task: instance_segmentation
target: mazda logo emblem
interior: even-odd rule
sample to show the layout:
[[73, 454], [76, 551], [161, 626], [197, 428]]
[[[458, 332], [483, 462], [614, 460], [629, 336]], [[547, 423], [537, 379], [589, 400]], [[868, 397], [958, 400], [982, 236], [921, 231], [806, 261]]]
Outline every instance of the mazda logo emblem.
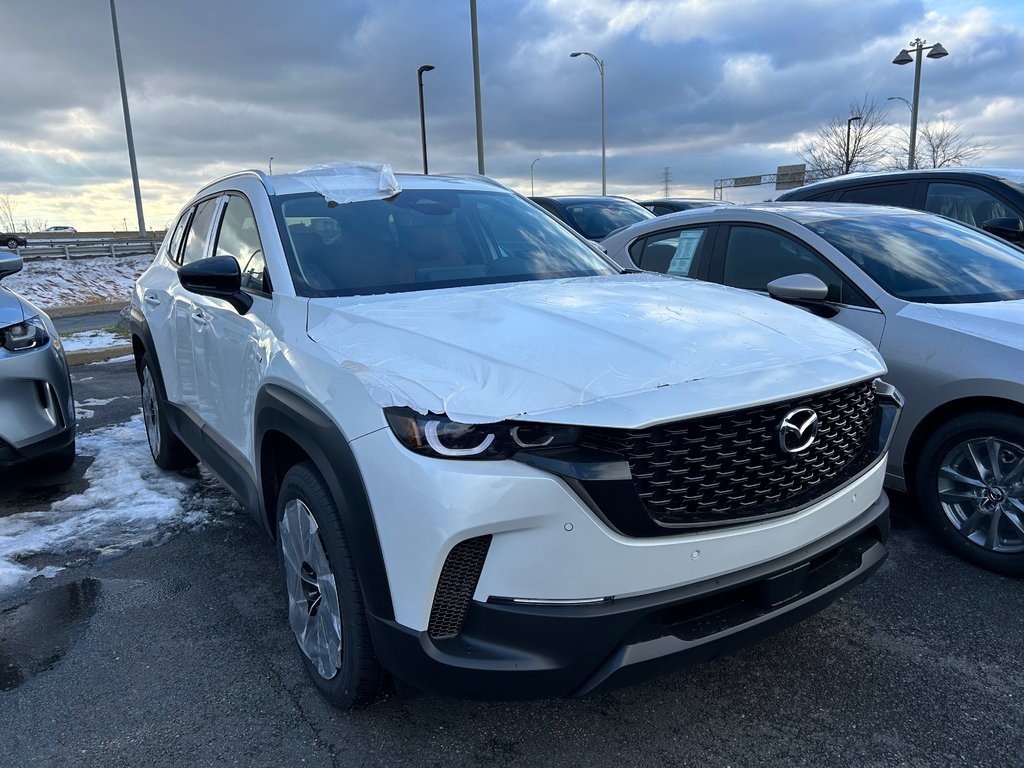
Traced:
[[803, 407], [790, 410], [783, 419], [778, 429], [780, 447], [784, 453], [797, 454], [809, 448], [815, 441], [817, 437], [819, 422], [817, 413], [810, 408]]

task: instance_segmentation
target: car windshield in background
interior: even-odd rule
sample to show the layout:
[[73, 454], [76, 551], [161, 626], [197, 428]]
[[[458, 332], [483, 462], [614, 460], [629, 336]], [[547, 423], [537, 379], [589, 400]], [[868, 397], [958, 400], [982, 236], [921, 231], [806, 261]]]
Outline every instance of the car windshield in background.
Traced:
[[880, 215], [869, 218], [832, 219], [805, 223], [806, 227], [820, 236], [857, 264], [888, 293], [904, 300], [923, 303], [956, 303], [983, 302], [1024, 298], [1024, 251], [993, 237], [943, 219], [895, 215]]
[[275, 209], [297, 291], [304, 296], [343, 296], [415, 291], [438, 288], [609, 274], [617, 270], [540, 210], [509, 193], [472, 190], [429, 190], [407, 189], [392, 198], [336, 205], [313, 193], [276, 198]]
[[639, 205], [617, 200], [602, 200], [583, 203], [566, 203], [565, 208], [576, 223], [578, 231], [591, 240], [602, 240], [616, 230], [653, 217], [651, 213]]

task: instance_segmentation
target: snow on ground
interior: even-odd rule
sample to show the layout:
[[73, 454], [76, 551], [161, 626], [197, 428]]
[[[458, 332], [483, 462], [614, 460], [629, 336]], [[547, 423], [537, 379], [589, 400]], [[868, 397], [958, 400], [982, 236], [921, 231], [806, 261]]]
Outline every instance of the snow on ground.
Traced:
[[101, 349], [131, 343], [125, 337], [105, 330], [91, 330], [62, 335], [61, 339], [66, 352], [95, 349]]
[[22, 295], [29, 301], [44, 309], [61, 306], [114, 302], [128, 303], [136, 279], [154, 261], [152, 253], [127, 256], [102, 256], [80, 259], [26, 259], [22, 271], [4, 279], [3, 286]]
[[37, 575], [52, 576], [61, 568], [35, 568], [18, 561], [30, 555], [67, 555], [73, 552], [93, 551], [110, 552], [142, 545], [159, 543], [174, 531], [199, 525], [208, 520], [211, 504], [182, 504], [183, 496], [194, 494], [199, 483], [174, 473], [165, 472], [155, 467], [149, 452], [144, 426], [139, 415], [124, 424], [78, 435], [78, 453], [96, 457], [84, 475], [90, 486], [83, 493], [72, 495], [53, 503], [49, 510], [0, 517], [0, 593], [21, 586]]

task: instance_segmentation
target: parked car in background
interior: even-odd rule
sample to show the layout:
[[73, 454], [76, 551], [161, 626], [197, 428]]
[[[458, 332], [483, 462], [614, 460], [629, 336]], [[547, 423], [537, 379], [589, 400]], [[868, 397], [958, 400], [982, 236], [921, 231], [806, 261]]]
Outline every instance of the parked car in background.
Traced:
[[186, 204], [131, 298], [131, 325], [149, 446], [158, 467], [182, 467], [201, 459], [277, 538], [290, 624], [307, 671], [323, 694], [340, 707], [369, 702], [381, 695], [388, 673], [414, 687], [477, 698], [580, 696], [714, 657], [800, 620], [868, 576], [885, 559], [889, 505], [882, 490], [887, 442], [900, 405], [897, 393], [880, 379], [885, 364], [866, 340], [804, 312], [742, 291], [655, 275], [626, 274], [574, 233], [507, 188], [485, 179], [392, 174], [388, 166], [345, 164], [290, 174], [238, 173], [210, 184]]
[[[1024, 574], [1024, 251], [977, 230], [934, 215], [895, 208], [818, 203], [741, 206], [680, 213], [636, 225], [607, 239], [602, 245], [619, 265], [696, 278], [773, 295], [844, 325], [875, 344], [887, 362], [892, 383], [906, 396], [906, 406], [889, 455], [888, 485], [913, 491], [931, 526], [963, 557], [1003, 573]], [[809, 276], [816, 289], [800, 283]]]
[[7, 248], [12, 250], [18, 247], [23, 247], [27, 246], [27, 239], [21, 235], [13, 234], [0, 234], [0, 240]]
[[627, 198], [611, 196], [566, 196], [544, 197], [537, 196], [529, 198], [557, 219], [592, 241], [597, 242], [608, 236], [611, 232], [634, 223], [654, 217], [652, 213], [637, 203]]
[[639, 203], [657, 216], [698, 208], [710, 207], [722, 205], [734, 205], [730, 202], [712, 199], [692, 198], [665, 198], [663, 199], [638, 201]]
[[[58, 334], [46, 314], [15, 293], [0, 285], [0, 469], [36, 460], [42, 466], [56, 471], [66, 469], [74, 462], [76, 421], [70, 376]], [[0, 255], [0, 280], [23, 269], [22, 259], [15, 255]]]
[[77, 233], [77, 229], [71, 226], [49, 226], [44, 231], [48, 233]]
[[942, 168], [905, 171], [849, 174], [788, 191], [778, 197], [777, 201], [825, 201], [897, 206], [936, 213], [983, 229], [1015, 243], [1024, 242], [1024, 170], [998, 169]]

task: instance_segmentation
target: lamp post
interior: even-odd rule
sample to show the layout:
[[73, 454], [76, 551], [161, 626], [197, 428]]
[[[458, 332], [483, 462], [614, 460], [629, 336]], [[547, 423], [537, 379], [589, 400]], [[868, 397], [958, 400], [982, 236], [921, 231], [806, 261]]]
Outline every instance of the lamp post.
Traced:
[[858, 115], [847, 118], [846, 141], [844, 156], [844, 173], [849, 173], [852, 165], [852, 160], [850, 152], [850, 148], [851, 126], [852, 122], [862, 120], [862, 116]]
[[577, 57], [583, 55], [587, 56], [593, 59], [597, 66], [600, 74], [601, 98], [601, 142], [602, 164], [602, 195], [607, 195], [606, 178], [606, 151], [605, 128], [605, 111], [604, 62], [594, 54], [586, 51], [578, 51], [570, 54], [571, 58]]
[[933, 59], [938, 59], [947, 56], [948, 52], [938, 43], [926, 46], [924, 40], [917, 38], [909, 44], [914, 53], [913, 57], [907, 49], [902, 49], [892, 63], [900, 66], [915, 62], [914, 92], [912, 100], [909, 104], [911, 111], [910, 143], [909, 147], [908, 170], [916, 169], [916, 138], [918, 118], [918, 109], [920, 101], [920, 87], [922, 60], [922, 52], [928, 50], [927, 57]]
[[272, 155], [269, 159], [268, 164], [268, 175], [272, 175], [272, 163], [274, 158]]
[[436, 68], [432, 65], [421, 65], [417, 71], [421, 135], [423, 163], [423, 174], [428, 176], [427, 144], [426, 143], [423, 77], [424, 72], [430, 71]]
[[116, 60], [118, 71], [129, 157], [138, 221], [139, 236], [144, 237], [146, 233], [144, 220], [142, 200], [129, 110], [119, 36], [114, 0], [110, 0], [110, 9]]
[[531, 197], [534, 196], [534, 166], [536, 162], [537, 162], [542, 158], [537, 158], [530, 164], [531, 188]]
[[[891, 96], [887, 97], [887, 101], [896, 100], [902, 101], [907, 107], [911, 114], [915, 111], [913, 106], [909, 100], [903, 97]], [[910, 167], [910, 157], [908, 153], [908, 170]]]

